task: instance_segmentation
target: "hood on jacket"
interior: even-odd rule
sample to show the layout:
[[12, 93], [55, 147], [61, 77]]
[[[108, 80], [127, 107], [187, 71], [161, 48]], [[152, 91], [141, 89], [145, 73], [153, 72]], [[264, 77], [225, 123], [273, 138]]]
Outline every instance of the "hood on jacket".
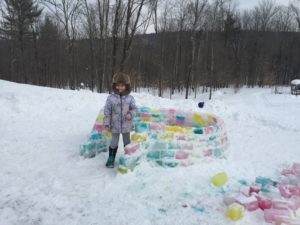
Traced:
[[120, 94], [118, 91], [116, 88], [116, 85], [119, 83], [121, 83], [125, 85], [126, 89], [121, 94], [123, 95], [129, 95], [131, 92], [131, 85], [130, 78], [127, 74], [119, 72], [115, 73], [117, 74], [114, 74], [112, 82], [112, 88], [115, 94]]

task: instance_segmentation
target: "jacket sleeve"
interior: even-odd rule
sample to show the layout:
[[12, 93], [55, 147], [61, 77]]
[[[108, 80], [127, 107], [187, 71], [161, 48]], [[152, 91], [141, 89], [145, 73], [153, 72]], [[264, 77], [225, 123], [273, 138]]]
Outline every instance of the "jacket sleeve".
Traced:
[[137, 108], [136, 103], [134, 97], [131, 98], [133, 99], [131, 99], [129, 107], [130, 113], [132, 117], [132, 118], [136, 116], [137, 112]]
[[104, 109], [104, 125], [109, 127], [111, 126], [112, 106], [112, 101], [110, 96], [109, 96], [106, 101]]

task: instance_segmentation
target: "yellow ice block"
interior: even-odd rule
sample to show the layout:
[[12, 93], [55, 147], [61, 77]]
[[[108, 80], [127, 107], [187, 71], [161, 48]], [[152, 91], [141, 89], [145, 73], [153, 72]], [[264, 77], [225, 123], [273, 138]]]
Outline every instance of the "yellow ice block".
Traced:
[[166, 126], [166, 130], [172, 132], [182, 132], [182, 128], [178, 126]]
[[150, 122], [151, 120], [151, 118], [143, 118], [141, 119], [145, 122]]
[[198, 124], [202, 126], [206, 126], [207, 125], [207, 121], [205, 121], [201, 115], [202, 114], [194, 114], [193, 117], [193, 121]]
[[101, 114], [98, 116], [98, 122], [103, 122], [104, 120], [104, 116], [105, 115]]
[[158, 109], [153, 109], [151, 112], [151, 114], [160, 114], [160, 110]]
[[106, 130], [104, 130], [103, 133], [104, 136], [107, 137], [111, 137], [112, 136], [111, 132], [110, 132]]
[[226, 212], [227, 217], [234, 221], [236, 221], [242, 219], [244, 215], [244, 207], [241, 205], [236, 203], [232, 203], [234, 204], [229, 205], [227, 209], [227, 214]]
[[212, 177], [211, 180], [212, 184], [216, 186], [217, 187], [222, 187], [223, 185], [227, 183], [228, 179], [228, 177], [226, 173], [224, 172], [220, 173], [219, 173]]
[[182, 133], [187, 134], [192, 132], [193, 130], [193, 128], [191, 127], [183, 127], [182, 129]]
[[168, 140], [173, 140], [174, 138], [174, 133], [164, 133], [161, 135], [161, 139]]
[[118, 172], [122, 174], [126, 174], [127, 173], [127, 169], [125, 168], [119, 167], [118, 170]]
[[144, 134], [135, 133], [131, 135], [131, 138], [132, 142], [136, 142], [140, 143], [138, 142], [143, 142], [147, 141], [147, 136], [148, 135]]
[[211, 115], [208, 115], [207, 118], [209, 122], [214, 123], [215, 123], [215, 117]]

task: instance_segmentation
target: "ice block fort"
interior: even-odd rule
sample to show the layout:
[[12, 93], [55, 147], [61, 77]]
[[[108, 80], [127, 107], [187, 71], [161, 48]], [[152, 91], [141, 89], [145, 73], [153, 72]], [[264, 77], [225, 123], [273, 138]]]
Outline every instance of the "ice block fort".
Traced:
[[[213, 115], [209, 114], [189, 112], [172, 109], [153, 109], [144, 106], [139, 108], [137, 115], [134, 119], [134, 127], [131, 136], [131, 144], [124, 147], [124, 153], [119, 160], [119, 172], [125, 173], [129, 170], [133, 170], [137, 165], [143, 161], [147, 161], [160, 166], [166, 167], [187, 166], [195, 163], [197, 159], [206, 157], [223, 158], [226, 156], [228, 141], [224, 123], [221, 119]], [[110, 143], [111, 135], [109, 132], [105, 131], [103, 123], [104, 116], [102, 108], [99, 114], [87, 142], [80, 146], [80, 154], [85, 157], [90, 158], [102, 152], [106, 152]]]

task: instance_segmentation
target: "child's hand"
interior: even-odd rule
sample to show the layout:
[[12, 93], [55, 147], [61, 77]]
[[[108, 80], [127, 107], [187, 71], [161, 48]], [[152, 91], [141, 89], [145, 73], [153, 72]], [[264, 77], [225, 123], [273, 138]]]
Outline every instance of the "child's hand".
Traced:
[[129, 120], [133, 119], [132, 118], [132, 116], [130, 112], [129, 111], [126, 115], [126, 119]]

